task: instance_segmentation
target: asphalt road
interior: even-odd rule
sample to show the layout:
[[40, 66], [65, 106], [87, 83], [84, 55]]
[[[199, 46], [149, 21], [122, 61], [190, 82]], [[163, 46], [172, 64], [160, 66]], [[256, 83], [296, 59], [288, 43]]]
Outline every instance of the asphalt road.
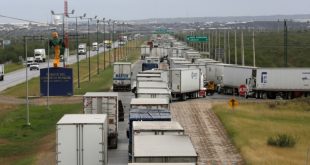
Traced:
[[[126, 135], [126, 131], [128, 127], [129, 110], [130, 106], [130, 102], [133, 97], [134, 99], [134, 94], [131, 92], [118, 92], [119, 94], [119, 99], [123, 101], [122, 102], [124, 109], [124, 121], [119, 123], [119, 129], [118, 134], [119, 132], [118, 141], [118, 148], [116, 149], [112, 149], [108, 151], [108, 164], [111, 165], [117, 165], [124, 164], [122, 165], [128, 164], [128, 140]], [[133, 75], [132, 80], [136, 79], [137, 72], [142, 70], [142, 61], [139, 60], [138, 62], [133, 65], [132, 69]]]
[[[26, 74], [29, 80], [40, 75], [40, 71], [38, 70], [36, 70], [30, 71], [29, 67], [27, 68], [25, 66], [25, 68], [12, 72], [5, 74], [4, 79], [3, 81], [0, 81], [0, 92], [3, 91], [8, 88], [11, 87], [15, 86], [26, 81]], [[66, 64], [72, 64], [77, 62], [77, 56], [76, 54], [74, 55], [70, 55], [67, 60]], [[40, 63], [40, 68], [46, 68], [48, 67], [48, 63], [46, 62], [44, 63]], [[90, 56], [95, 56], [97, 53], [97, 51], [90, 51]], [[79, 59], [80, 61], [86, 58], [86, 55], [79, 55]], [[99, 54], [100, 53], [104, 51], [104, 49], [102, 46], [99, 50]], [[49, 63], [49, 66], [52, 67], [53, 59], [51, 59]], [[114, 47], [117, 48], [119, 44], [115, 43], [114, 43]], [[63, 63], [60, 63], [60, 66], [63, 66]], [[110, 50], [106, 48], [105, 50], [107, 51]], [[88, 53], [87, 51], [87, 55], [88, 57]]]

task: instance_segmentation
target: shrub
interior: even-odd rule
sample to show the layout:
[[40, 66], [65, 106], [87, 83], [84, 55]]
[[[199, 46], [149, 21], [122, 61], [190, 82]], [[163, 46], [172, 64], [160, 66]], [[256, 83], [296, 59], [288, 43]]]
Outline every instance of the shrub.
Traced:
[[290, 135], [284, 134], [278, 134], [278, 135], [271, 137], [270, 136], [267, 140], [267, 144], [270, 145], [280, 147], [294, 147], [294, 146], [296, 143], [296, 138]]

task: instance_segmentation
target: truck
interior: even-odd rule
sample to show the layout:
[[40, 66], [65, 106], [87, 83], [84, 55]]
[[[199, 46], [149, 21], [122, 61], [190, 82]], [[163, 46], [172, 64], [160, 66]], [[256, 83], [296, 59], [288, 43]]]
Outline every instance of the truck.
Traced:
[[136, 121], [171, 121], [171, 113], [169, 110], [165, 109], [130, 109], [129, 114], [129, 126], [127, 132], [127, 137], [129, 140], [128, 150], [129, 154], [129, 160], [131, 160], [132, 156], [132, 135], [133, 122]]
[[3, 81], [4, 79], [4, 73], [5, 75], [4, 68], [4, 64], [0, 64], [0, 81]]
[[142, 63], [142, 71], [156, 69], [160, 66], [156, 63]]
[[141, 47], [140, 51], [142, 52], [140, 52], [141, 56], [141, 59], [144, 60], [146, 56], [147, 57], [150, 56], [151, 50], [149, 45], [141, 45], [140, 49]]
[[45, 62], [46, 60], [46, 53], [45, 49], [34, 49], [34, 56], [35, 62]]
[[112, 41], [110, 40], [105, 40], [104, 43], [105, 48], [111, 48], [112, 46]]
[[223, 65], [223, 72], [222, 77], [218, 78], [221, 80], [219, 85], [218, 86], [218, 91], [219, 93], [228, 94], [234, 94], [238, 95], [239, 93], [239, 89], [241, 85], [245, 85], [246, 83], [246, 79], [251, 78], [252, 76], [252, 72], [257, 68], [255, 67], [249, 66], [229, 65]]
[[78, 47], [78, 55], [86, 55], [87, 50], [87, 46], [86, 43], [80, 43]]
[[27, 57], [26, 62], [27, 67], [29, 67], [34, 61], [35, 63], [35, 58], [33, 57]]
[[76, 164], [106, 165], [108, 164], [107, 143], [107, 136], [108, 128], [107, 124], [108, 122], [106, 114], [66, 114], [57, 122], [56, 127], [56, 165], [63, 165]]
[[107, 115], [108, 127], [108, 148], [114, 149], [117, 148], [118, 136], [119, 106], [118, 93], [114, 92], [88, 92], [84, 95], [83, 99], [84, 105], [84, 113], [87, 114], [105, 114]]
[[195, 98], [199, 97], [200, 91], [203, 86], [203, 84], [201, 84], [202, 75], [200, 69], [188, 68], [178, 68], [176, 69], [170, 69], [169, 72], [169, 86], [171, 90], [171, 94], [173, 99], [178, 99], [185, 100], [188, 98]]
[[113, 65], [113, 91], [130, 91], [131, 89], [131, 80], [132, 74], [131, 67], [131, 63], [127, 62], [115, 62]]
[[254, 97], [258, 99], [266, 99], [264, 98], [275, 99], [276, 97], [280, 97], [284, 99], [290, 99], [302, 96], [310, 96], [310, 68], [258, 68], [251, 71], [251, 76], [245, 80], [246, 84], [246, 98], [250, 97]]
[[132, 98], [130, 104], [130, 108], [135, 109], [170, 109], [169, 102], [169, 100], [164, 98]]
[[93, 42], [92, 45], [92, 50], [95, 51], [99, 50], [98, 43], [97, 42]]
[[189, 137], [185, 135], [165, 135], [161, 136], [151, 135], [141, 135], [137, 134], [139, 135], [134, 135], [134, 144], [132, 148], [132, 162], [135, 163], [174, 163], [178, 162], [189, 163], [194, 163], [196, 164], [198, 160], [198, 156]]
[[161, 89], [145, 88], [137, 88], [136, 97], [139, 98], [164, 98], [170, 101], [171, 99], [171, 91], [168, 89]]

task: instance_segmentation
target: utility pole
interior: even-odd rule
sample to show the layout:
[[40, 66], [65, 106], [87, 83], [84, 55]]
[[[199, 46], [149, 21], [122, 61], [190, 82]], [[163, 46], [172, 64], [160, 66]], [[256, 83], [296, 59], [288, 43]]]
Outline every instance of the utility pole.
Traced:
[[246, 65], [245, 64], [244, 57], [244, 46], [243, 35], [243, 31], [241, 31], [241, 52], [242, 62], [242, 66]]
[[256, 67], [256, 63], [255, 50], [255, 33], [253, 28], [253, 36], [252, 34], [253, 38], [252, 37], [253, 45], [253, 66]]
[[235, 41], [235, 63], [237, 66], [237, 33], [235, 29], [235, 37], [234, 35]]
[[288, 35], [287, 26], [287, 22], [288, 21], [284, 20], [284, 67], [287, 67], [288, 66], [287, 61], [287, 54], [288, 40]]
[[228, 30], [228, 34], [227, 35], [228, 41], [227, 45], [228, 49], [228, 64], [230, 64], [230, 55], [231, 57], [230, 52], [230, 30]]
[[226, 32], [224, 29], [224, 55], [223, 53], [224, 57], [224, 63], [227, 63], [226, 54], [227, 49], [226, 46], [226, 38], [227, 40], [226, 36]]

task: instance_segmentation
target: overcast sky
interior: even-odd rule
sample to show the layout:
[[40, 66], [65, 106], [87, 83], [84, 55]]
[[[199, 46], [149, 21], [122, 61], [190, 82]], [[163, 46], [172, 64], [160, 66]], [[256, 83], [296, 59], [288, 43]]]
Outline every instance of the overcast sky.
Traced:
[[[211, 0], [132, 0], [68, 0], [69, 6], [69, 11], [75, 8], [76, 14], [81, 15], [86, 12], [88, 17], [93, 17], [96, 15], [103, 17], [120, 20], [127, 20], [151, 18], [199, 17], [222, 16], [250, 16], [296, 14], [310, 14], [310, 0]], [[51, 16], [50, 11], [53, 10], [60, 13], [64, 11], [64, 0], [0, 0], [0, 15], [2, 15], [38, 21], [46, 23], [51, 21]], [[13, 22], [17, 22], [13, 20], [4, 19], [0, 17], [0, 23]]]

